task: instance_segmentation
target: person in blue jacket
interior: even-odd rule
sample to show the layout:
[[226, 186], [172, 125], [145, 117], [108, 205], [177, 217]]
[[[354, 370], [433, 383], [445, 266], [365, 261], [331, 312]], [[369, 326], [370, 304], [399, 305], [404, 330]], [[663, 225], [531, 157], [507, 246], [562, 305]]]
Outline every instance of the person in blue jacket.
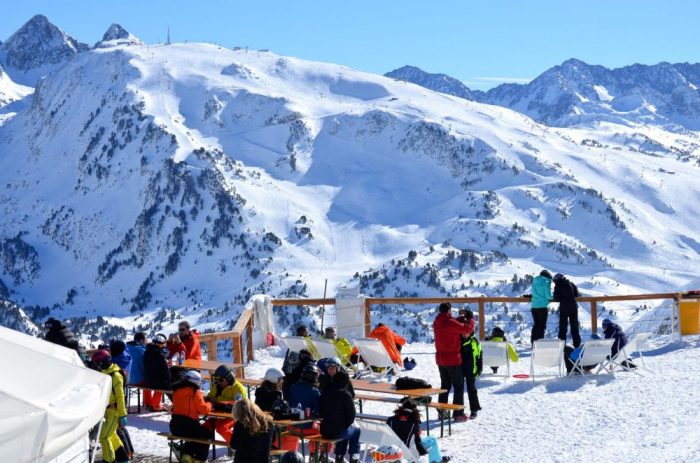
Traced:
[[120, 340], [114, 339], [110, 341], [110, 350], [112, 358], [112, 362], [116, 364], [126, 373], [125, 384], [129, 384], [130, 372], [132, 365], [132, 358], [128, 351], [126, 351], [126, 344]]
[[129, 373], [129, 384], [136, 385], [141, 385], [144, 381], [144, 372], [143, 359], [146, 348], [147, 340], [145, 333], [139, 332], [134, 335], [133, 340], [126, 343], [126, 350], [131, 357], [132, 361]]
[[542, 270], [539, 275], [533, 279], [531, 290], [532, 299], [531, 300], [531, 311], [533, 319], [533, 325], [531, 333], [531, 343], [537, 340], [544, 338], [546, 325], [548, 316], [548, 305], [552, 298], [552, 294], [551, 287], [553, 278], [551, 274], [548, 270]]
[[[319, 404], [321, 393], [318, 387], [320, 372], [319, 368], [313, 364], [309, 364], [304, 367], [299, 381], [291, 386], [289, 403], [292, 408], [296, 407], [300, 405], [303, 410], [309, 409], [311, 417], [317, 417], [319, 410]], [[319, 426], [310, 424], [304, 424], [299, 427], [304, 434], [316, 433]]]
[[[628, 343], [627, 337], [620, 325], [617, 324], [606, 318], [602, 321], [602, 326], [605, 339], [614, 339], [614, 342], [611, 348], [611, 355], [614, 357], [618, 352], [621, 349]], [[636, 368], [636, 365], [628, 361], [623, 361], [623, 365], [628, 368]]]

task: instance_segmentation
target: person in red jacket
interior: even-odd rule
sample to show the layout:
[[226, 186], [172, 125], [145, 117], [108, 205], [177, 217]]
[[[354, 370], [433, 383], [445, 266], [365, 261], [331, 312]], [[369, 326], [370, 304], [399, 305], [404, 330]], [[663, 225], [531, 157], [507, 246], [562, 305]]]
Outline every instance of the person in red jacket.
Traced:
[[[461, 335], [470, 336], [474, 331], [475, 323], [473, 319], [466, 323], [461, 323], [451, 316], [451, 304], [443, 301], [438, 308], [439, 313], [436, 317], [433, 324], [436, 352], [436, 361], [439, 371], [441, 383], [440, 388], [448, 391], [438, 395], [438, 403], [448, 403], [449, 391], [453, 389], [453, 404], [464, 405], [464, 379], [461, 366]], [[463, 410], [456, 410], [453, 415], [456, 422], [462, 422], [467, 420]]]
[[202, 358], [201, 347], [199, 339], [200, 335], [198, 331], [190, 329], [190, 324], [186, 321], [181, 321], [178, 326], [178, 333], [174, 333], [170, 335], [167, 345], [167, 348], [171, 357], [179, 353], [184, 354], [185, 359], [201, 360]]

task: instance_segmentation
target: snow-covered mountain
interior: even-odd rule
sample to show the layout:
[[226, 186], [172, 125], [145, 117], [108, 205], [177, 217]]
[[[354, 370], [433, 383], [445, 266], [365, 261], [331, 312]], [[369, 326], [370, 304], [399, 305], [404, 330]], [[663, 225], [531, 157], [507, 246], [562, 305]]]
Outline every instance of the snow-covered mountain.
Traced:
[[633, 65], [611, 70], [602, 66], [590, 65], [575, 59], [570, 59], [560, 65], [548, 70], [527, 85], [509, 84], [501, 85], [489, 91], [481, 101], [514, 109], [550, 126], [568, 126], [599, 121], [622, 123], [654, 124], [661, 126], [676, 126], [694, 130], [700, 130], [700, 64], [677, 63], [673, 64], [663, 62], [656, 65]]
[[35, 15], [9, 38], [0, 45], [0, 63], [15, 82], [23, 85], [34, 86], [39, 78], [49, 73], [81, 52], [88, 50], [89, 46], [79, 42], [54, 25], [44, 15]]
[[384, 74], [385, 76], [399, 80], [410, 82], [437, 92], [449, 94], [470, 100], [480, 100], [483, 96], [483, 92], [471, 90], [459, 80], [444, 74], [426, 72], [419, 68], [414, 66], [407, 65]]
[[119, 24], [113, 23], [104, 34], [101, 41], [97, 42], [94, 47], [97, 48], [105, 48], [116, 45], [143, 45], [142, 41], [130, 33]]
[[[367, 295], [434, 295], [523, 294], [531, 276], [544, 267], [570, 275], [588, 295], [673, 290], [694, 279], [700, 239], [694, 219], [700, 211], [696, 185], [698, 152], [691, 146], [684, 155], [627, 147], [612, 130], [578, 128], [553, 130], [511, 110], [429, 91], [416, 85], [331, 64], [311, 62], [260, 51], [232, 50], [205, 44], [144, 45], [129, 41], [77, 54], [39, 82], [30, 105], [0, 122], [0, 279], [13, 301], [42, 316], [105, 318], [95, 324], [101, 330], [107, 322], [132, 327], [161, 326], [185, 315], [202, 329], [230, 327], [249, 295], [261, 292], [283, 297], [321, 295], [325, 277], [331, 290], [342, 284], [358, 284]], [[414, 339], [431, 316], [428, 308], [390, 308]], [[692, 139], [687, 133], [667, 142], [680, 144]], [[305, 314], [295, 312], [281, 316], [289, 323]]]
[[616, 69], [610, 69], [597, 65], [591, 65], [576, 59], [571, 59], [546, 71], [528, 84], [502, 84], [486, 92], [470, 90], [458, 80], [443, 74], [430, 74], [412, 66], [405, 66], [384, 75], [414, 83], [432, 90], [468, 99], [509, 108], [527, 115], [535, 120], [548, 126], [563, 127], [590, 126], [600, 122], [606, 122], [628, 126], [653, 125], [681, 133], [685, 129], [700, 130], [700, 64], [677, 63], [673, 64], [663, 62], [656, 65], [644, 65], [636, 64]]

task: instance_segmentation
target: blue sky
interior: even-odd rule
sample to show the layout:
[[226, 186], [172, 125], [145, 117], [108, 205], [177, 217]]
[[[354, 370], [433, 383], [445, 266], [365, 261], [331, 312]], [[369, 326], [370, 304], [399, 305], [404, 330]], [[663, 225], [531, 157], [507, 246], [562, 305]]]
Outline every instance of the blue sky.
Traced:
[[486, 89], [504, 81], [526, 81], [571, 57], [613, 68], [635, 63], [653, 64], [661, 61], [680, 62], [700, 62], [700, 2], [691, 0], [663, 1], [642, 0], [530, 1], [417, 1], [411, 0], [239, 1], [124, 0], [107, 2], [92, 0], [0, 0], [0, 40], [5, 40], [34, 14], [43, 13], [55, 24], [79, 40], [93, 45], [113, 21], [119, 23], [147, 43], [163, 42], [169, 25], [173, 41], [206, 41], [228, 46], [246, 46], [259, 49], [268, 48], [279, 54], [341, 64], [368, 72], [383, 73], [406, 64], [416, 65], [430, 72], [443, 72], [464, 81], [471, 88]]

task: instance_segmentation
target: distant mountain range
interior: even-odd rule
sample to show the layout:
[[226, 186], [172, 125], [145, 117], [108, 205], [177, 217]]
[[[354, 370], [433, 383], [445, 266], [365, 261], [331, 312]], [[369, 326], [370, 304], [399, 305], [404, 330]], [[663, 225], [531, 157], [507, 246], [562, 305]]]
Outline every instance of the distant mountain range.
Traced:
[[591, 65], [579, 60], [571, 59], [546, 71], [528, 84], [502, 84], [486, 92], [472, 91], [459, 81], [443, 74], [430, 74], [412, 66], [406, 66], [384, 74], [389, 77], [406, 81], [440, 92], [479, 102], [506, 107], [525, 114], [539, 122], [555, 127], [572, 127], [600, 122], [609, 122], [625, 124], [653, 124], [676, 131], [684, 129], [700, 130], [700, 64], [680, 63], [676, 64], [662, 63], [653, 66], [636, 64], [613, 70], [597, 65]]
[[[387, 77], [271, 53], [198, 44], [146, 45], [119, 25], [112, 25], [94, 48], [80, 43], [38, 15], [0, 46], [0, 94], [11, 95], [0, 106], [0, 299], [6, 300], [0, 322], [30, 331], [50, 314], [67, 319], [91, 340], [135, 329], [161, 330], [185, 316], [201, 329], [230, 329], [251, 294], [264, 293], [279, 297], [320, 296], [327, 277], [330, 295], [341, 285], [357, 285], [370, 296], [515, 295], [527, 291], [530, 277], [544, 267], [570, 275], [588, 295], [678, 290], [695, 280], [700, 248], [698, 181], [700, 153], [699, 134], [680, 125], [680, 113], [692, 122], [692, 110], [659, 102], [680, 87], [669, 75], [692, 75], [680, 65], [653, 71], [668, 76], [667, 93], [650, 73], [636, 72], [626, 88], [618, 72], [596, 67], [573, 79], [588, 66], [571, 60], [525, 86], [502, 86], [484, 94], [472, 92], [446, 76], [426, 77], [413, 67], [402, 74], [460, 98]], [[374, 313], [414, 339], [426, 339], [435, 307], [385, 306]], [[488, 307], [486, 326], [508, 323], [510, 333], [527, 332], [527, 323], [503, 306]], [[567, 127], [551, 128], [506, 107], [478, 102], [487, 97], [502, 100], [553, 121], [567, 121]], [[312, 311], [278, 312], [279, 325], [319, 321]], [[651, 305], [622, 318], [634, 323], [657, 319]], [[628, 92], [646, 87], [641, 110]]]

